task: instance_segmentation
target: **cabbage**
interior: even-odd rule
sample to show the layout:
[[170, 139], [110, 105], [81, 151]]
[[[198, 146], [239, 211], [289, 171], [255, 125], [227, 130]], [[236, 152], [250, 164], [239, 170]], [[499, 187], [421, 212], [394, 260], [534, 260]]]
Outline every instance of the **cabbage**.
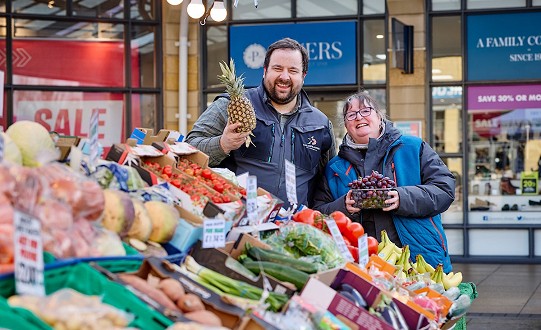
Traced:
[[22, 163], [22, 156], [20, 151], [18, 147], [13, 141], [6, 133], [2, 132], [0, 132], [1, 137], [2, 135], [4, 146], [4, 156], [3, 160], [14, 164], [21, 165]]
[[22, 163], [24, 166], [35, 167], [39, 166], [52, 160], [56, 160], [58, 157], [58, 152], [56, 149], [55, 144], [48, 132], [41, 124], [31, 121], [21, 120], [23, 121], [18, 121], [9, 126], [6, 133], [18, 147], [22, 156]]

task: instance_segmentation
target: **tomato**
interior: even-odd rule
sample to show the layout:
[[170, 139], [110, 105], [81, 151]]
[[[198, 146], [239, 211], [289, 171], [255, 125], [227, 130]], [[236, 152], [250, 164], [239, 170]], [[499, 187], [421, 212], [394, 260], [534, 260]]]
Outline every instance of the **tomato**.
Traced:
[[194, 170], [192, 168], [188, 168], [184, 170], [185, 173], [191, 176], [195, 175], [194, 174]]
[[215, 190], [220, 193], [223, 193], [224, 189], [224, 188], [223, 184], [222, 184], [218, 182], [216, 183], [215, 183], [213, 187], [214, 189]]
[[321, 212], [307, 208], [298, 212], [293, 215], [293, 219], [296, 223], [297, 222], [305, 223], [310, 225], [314, 225], [316, 218], [321, 216]]
[[176, 187], [179, 188], [180, 188], [181, 184], [181, 180], [179, 179], [173, 179], [172, 181], [171, 179], [171, 184]]
[[164, 174], [168, 176], [171, 176], [172, 174], [172, 166], [170, 165], [165, 165], [162, 170], [162, 174]]
[[360, 236], [364, 235], [364, 229], [361, 224], [356, 222], [352, 222], [349, 226], [348, 224], [348, 229], [352, 235], [355, 239], [357, 242], [357, 240]]
[[360, 223], [355, 222], [351, 222], [348, 226], [346, 232], [342, 235], [348, 238], [353, 246], [357, 247], [358, 245], [358, 237], [362, 236], [364, 233], [364, 229]]
[[368, 254], [370, 255], [379, 253], [378, 252], [378, 245], [379, 243], [377, 239], [371, 236], [369, 236], [367, 237], [368, 245]]
[[348, 248], [351, 254], [352, 255], [355, 262], [359, 262], [359, 251], [357, 247], [352, 246], [348, 246]]
[[210, 169], [206, 168], [201, 171], [201, 176], [206, 179], [210, 179], [212, 175], [212, 171]]
[[348, 218], [343, 212], [339, 211], [335, 211], [330, 214], [330, 216], [336, 223], [340, 231], [340, 233], [344, 234], [347, 230], [348, 225], [351, 223], [351, 219]]

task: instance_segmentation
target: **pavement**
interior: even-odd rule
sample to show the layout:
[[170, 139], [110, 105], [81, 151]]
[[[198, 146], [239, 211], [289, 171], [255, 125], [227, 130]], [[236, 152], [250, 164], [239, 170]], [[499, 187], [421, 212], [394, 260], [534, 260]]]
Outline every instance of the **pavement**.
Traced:
[[477, 264], [453, 263], [453, 272], [462, 271], [464, 282], [472, 282], [476, 284], [478, 296], [473, 302], [466, 315], [467, 330], [502, 330], [541, 329], [541, 264]]

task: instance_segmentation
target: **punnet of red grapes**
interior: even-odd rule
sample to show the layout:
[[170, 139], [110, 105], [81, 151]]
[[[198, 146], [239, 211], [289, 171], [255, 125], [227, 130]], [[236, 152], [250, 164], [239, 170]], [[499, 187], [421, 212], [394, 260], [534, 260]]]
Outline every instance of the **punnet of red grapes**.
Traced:
[[352, 189], [352, 198], [355, 202], [354, 207], [365, 209], [376, 209], [385, 207], [385, 201], [388, 197], [388, 191], [396, 187], [395, 181], [386, 176], [383, 175], [376, 171], [372, 171], [370, 175], [354, 180], [347, 185]]

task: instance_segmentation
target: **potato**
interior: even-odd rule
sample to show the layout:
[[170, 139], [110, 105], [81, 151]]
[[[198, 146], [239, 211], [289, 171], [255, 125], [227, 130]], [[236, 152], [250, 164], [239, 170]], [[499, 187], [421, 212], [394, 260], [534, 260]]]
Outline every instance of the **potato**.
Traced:
[[181, 297], [185, 295], [185, 291], [184, 288], [178, 280], [171, 278], [167, 278], [162, 280], [161, 280], [158, 285], [158, 289], [162, 290], [172, 301], [176, 303]]
[[214, 313], [210, 311], [206, 310], [198, 310], [200, 311], [195, 311], [189, 312], [184, 314], [185, 317], [193, 321], [204, 325], [213, 326], [222, 326], [222, 323], [220, 318]]
[[178, 307], [179, 308], [184, 312], [189, 312], [205, 310], [205, 307], [202, 301], [197, 295], [190, 293], [188, 293], [181, 297], [176, 303]]

